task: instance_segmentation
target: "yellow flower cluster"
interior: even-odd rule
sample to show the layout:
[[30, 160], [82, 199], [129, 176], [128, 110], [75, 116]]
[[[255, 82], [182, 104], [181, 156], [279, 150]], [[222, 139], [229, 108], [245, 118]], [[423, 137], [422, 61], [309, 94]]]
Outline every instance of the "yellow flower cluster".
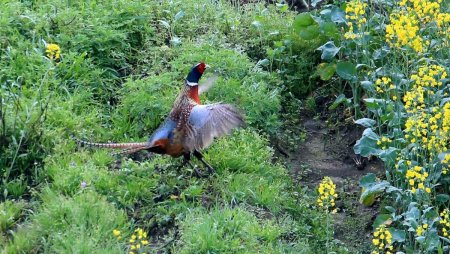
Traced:
[[437, 65], [433, 65], [429, 66], [425, 66], [420, 68], [417, 74], [415, 74], [411, 75], [411, 80], [414, 81], [414, 86], [417, 87], [438, 87], [442, 85], [441, 79], [445, 79], [447, 76], [447, 74], [445, 70], [446, 69], [441, 66]]
[[386, 42], [391, 46], [399, 48], [406, 46], [413, 48], [415, 52], [420, 53], [424, 51], [423, 46], [423, 40], [418, 33], [419, 33], [419, 23], [416, 17], [407, 13], [401, 12], [395, 12], [390, 15], [390, 21], [391, 23], [386, 26]]
[[365, 3], [363, 3], [359, 0], [354, 0], [352, 1], [347, 3], [347, 5], [345, 9], [346, 16], [345, 16], [348, 21], [349, 31], [344, 34], [345, 39], [354, 39], [359, 37], [359, 35], [355, 34], [354, 28], [354, 24], [356, 24], [358, 31], [361, 32], [362, 28], [362, 27], [367, 21], [365, 17], [364, 16], [366, 13], [365, 9], [368, 5]]
[[380, 137], [382, 138], [378, 140], [377, 143], [378, 146], [382, 146], [380, 147], [384, 150], [385, 149], [387, 149], [387, 147], [392, 141], [392, 140], [386, 137]]
[[441, 217], [439, 222], [442, 227], [442, 235], [447, 238], [449, 238], [450, 224], [450, 217], [449, 219], [450, 214], [450, 210], [447, 208], [440, 213], [440, 217]]
[[429, 187], [425, 187], [425, 183], [426, 179], [429, 175], [428, 172], [425, 171], [423, 167], [417, 166], [415, 166], [407, 170], [406, 174], [406, 178], [408, 181], [412, 193], [414, 193], [419, 189], [424, 190], [428, 193], [431, 193], [431, 189]]
[[113, 230], [113, 234], [117, 239], [118, 240], [122, 239], [121, 238], [121, 234], [120, 236], [121, 232], [119, 230], [115, 229]]
[[61, 54], [60, 47], [56, 44], [48, 44], [46, 48], [46, 53], [48, 58], [52, 60], [59, 60], [60, 58], [60, 52]]
[[405, 108], [408, 113], [416, 113], [421, 110], [425, 109], [425, 89], [422, 87], [415, 87], [410, 91], [406, 92], [403, 98], [403, 102], [405, 103]]
[[450, 103], [445, 104], [442, 109], [439, 105], [439, 100], [431, 103], [427, 102], [443, 84], [442, 80], [446, 78], [447, 74], [444, 68], [438, 65], [425, 66], [420, 68], [417, 74], [410, 75], [413, 82], [411, 90], [405, 93], [403, 100], [406, 112], [410, 114], [405, 124], [405, 138], [412, 143], [422, 143], [421, 147], [426, 148], [430, 156], [447, 151], [447, 146], [450, 136]]
[[403, 0], [400, 2], [400, 6], [402, 6], [406, 7], [409, 12], [414, 12], [421, 21], [421, 22], [425, 22], [427, 23], [435, 19], [438, 14], [439, 14], [440, 10], [440, 3], [442, 3], [442, 0], [435, 1], [423, 0]]
[[389, 230], [384, 226], [386, 225], [382, 225], [377, 228], [373, 234], [373, 238], [372, 242], [378, 250], [372, 252], [372, 254], [377, 254], [382, 253], [385, 251], [386, 254], [392, 254], [393, 247], [392, 242], [392, 235]]
[[335, 200], [338, 196], [336, 192], [336, 185], [335, 185], [330, 177], [324, 177], [318, 188], [319, 196], [317, 200], [317, 204], [321, 207], [326, 209], [328, 212], [328, 209], [332, 209], [332, 213], [336, 213], [338, 211], [335, 207]]
[[444, 164], [446, 165], [443, 165], [442, 174], [446, 175], [447, 173], [448, 175], [449, 170], [450, 154], [446, 154], [443, 160], [442, 159], [442, 164]]
[[[443, 36], [445, 38], [450, 39], [450, 13], [439, 13], [436, 18], [436, 22], [438, 26], [439, 30], [439, 34]], [[448, 37], [445, 37], [446, 36]]]
[[[147, 233], [142, 230], [142, 229], [139, 228], [135, 230], [133, 235], [131, 236], [129, 241], [130, 245], [130, 249], [129, 254], [136, 254], [138, 253], [143, 254], [147, 254], [144, 252], [142, 252], [142, 248], [149, 243], [147, 239]], [[113, 234], [116, 238], [118, 240], [122, 239], [120, 230], [114, 229]]]
[[[442, 109], [436, 106], [431, 108], [431, 112], [429, 114], [424, 110], [421, 112], [414, 114], [408, 118], [405, 124], [405, 138], [409, 140], [412, 143], [424, 143], [420, 146], [428, 151], [430, 156], [448, 151], [448, 143], [450, 136], [450, 103], [446, 103]], [[420, 106], [424, 108], [424, 103]], [[417, 108], [413, 110], [417, 110], [420, 107]]]
[[[134, 231], [135, 234], [132, 235], [129, 241], [130, 243], [130, 250], [129, 254], [135, 254], [135, 250], [136, 252], [137, 253], [142, 253], [140, 252], [140, 251], [143, 247], [149, 243], [147, 239], [147, 233], [145, 232], [140, 228], [139, 228]], [[144, 254], [146, 253], [143, 253], [141, 254]]]
[[391, 78], [387, 77], [381, 77], [383, 78], [378, 78], [375, 82], [375, 88], [378, 93], [384, 93], [386, 90], [391, 89], [391, 90], [396, 88], [395, 87], [392, 82]]
[[416, 231], [416, 235], [418, 236], [422, 236], [425, 231], [427, 230], [428, 226], [428, 224], [426, 223], [423, 224], [417, 227]]

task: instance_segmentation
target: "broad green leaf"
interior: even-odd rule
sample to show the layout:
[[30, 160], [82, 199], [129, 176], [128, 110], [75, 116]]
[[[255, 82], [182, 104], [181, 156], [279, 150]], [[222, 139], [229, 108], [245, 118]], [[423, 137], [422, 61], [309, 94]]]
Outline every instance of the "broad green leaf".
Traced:
[[420, 217], [421, 212], [420, 211], [417, 207], [417, 203], [415, 202], [411, 202], [408, 207], [408, 211], [404, 213], [406, 219], [417, 221]]
[[392, 218], [390, 214], [379, 214], [376, 218], [372, 225], [373, 229], [374, 230], [375, 230], [381, 225], [390, 225], [392, 222]]
[[309, 40], [317, 38], [320, 32], [319, 26], [317, 23], [310, 14], [311, 13], [302, 13], [298, 15], [297, 15], [296, 19], [295, 19], [293, 24], [294, 30], [298, 33], [301, 38], [305, 40]]
[[320, 76], [321, 80], [325, 80], [324, 81], [328, 80], [334, 75], [335, 71], [335, 64], [323, 63], [322, 63], [317, 66], [316, 73]]
[[302, 39], [307, 40], [311, 40], [317, 38], [319, 35], [319, 29], [318, 25], [312, 25], [302, 29], [299, 33], [299, 35]]
[[363, 88], [365, 90], [369, 92], [374, 92], [374, 86], [372, 82], [370, 81], [361, 81], [361, 85]]
[[333, 103], [334, 104], [330, 105], [329, 109], [334, 109], [341, 104], [347, 101], [347, 100], [344, 94], [340, 94]]
[[376, 183], [376, 175], [374, 173], [370, 173], [362, 177], [359, 183], [360, 186], [363, 187], [368, 187]]
[[332, 6], [331, 8], [327, 8], [322, 10], [320, 13], [322, 15], [328, 19], [335, 23], [344, 23], [346, 22], [345, 15], [344, 11], [338, 7], [336, 6]]
[[271, 63], [270, 62], [269, 60], [265, 58], [266, 59], [262, 59], [258, 61], [257, 66], [267, 66]]
[[362, 193], [360, 197], [360, 203], [361, 203], [367, 206], [371, 206], [374, 203], [376, 196], [384, 192], [385, 189], [390, 186], [390, 183], [386, 181], [381, 181], [364, 188]]
[[388, 149], [384, 150], [381, 151], [378, 156], [383, 162], [387, 163], [391, 163], [396, 161], [398, 151], [399, 151], [398, 149], [393, 147], [389, 147]]
[[367, 128], [372, 127], [376, 124], [376, 121], [372, 119], [366, 118], [361, 118], [363, 119], [359, 119], [355, 121], [355, 123]]
[[436, 230], [434, 229], [432, 229], [426, 236], [424, 244], [426, 247], [427, 253], [433, 253], [437, 249], [440, 244], [439, 237]]
[[333, 22], [324, 22], [320, 24], [321, 29], [324, 35], [325, 35], [331, 38], [335, 38], [338, 34], [338, 30], [336, 24]]
[[406, 237], [406, 232], [404, 230], [400, 230], [393, 228], [389, 228], [389, 230], [392, 235], [392, 241], [395, 242], [404, 242]]
[[365, 98], [367, 99], [364, 99], [366, 106], [371, 109], [378, 109], [379, 107], [379, 103], [384, 103], [387, 101], [383, 99], [369, 98]]
[[328, 41], [323, 45], [316, 49], [322, 51], [322, 53], [321, 58], [324, 60], [330, 60], [334, 58], [335, 56], [339, 51], [341, 47], [336, 47], [333, 41]]
[[355, 65], [350, 62], [346, 62], [344, 61], [342, 62], [338, 62], [336, 67], [336, 71], [339, 76], [344, 79], [349, 80], [355, 80], [357, 77], [357, 73]]
[[314, 24], [315, 24], [315, 22], [313, 18], [311, 17], [310, 13], [299, 13], [301, 14], [297, 15], [295, 19], [293, 24], [295, 31], [299, 32], [303, 30], [305, 28]]
[[436, 197], [436, 201], [442, 203], [448, 203], [449, 199], [450, 201], [450, 196], [446, 194], [438, 194]]
[[345, 14], [343, 10], [336, 6], [333, 6], [331, 10], [330, 17], [331, 17], [331, 21], [337, 23], [344, 23], [346, 22], [345, 18]]
[[372, 128], [367, 128], [363, 133], [362, 137], [357, 141], [354, 147], [354, 150], [355, 154], [359, 154], [364, 157], [367, 157], [371, 155], [378, 155], [380, 151], [377, 147], [376, 143], [379, 138], [377, 134], [373, 132]]

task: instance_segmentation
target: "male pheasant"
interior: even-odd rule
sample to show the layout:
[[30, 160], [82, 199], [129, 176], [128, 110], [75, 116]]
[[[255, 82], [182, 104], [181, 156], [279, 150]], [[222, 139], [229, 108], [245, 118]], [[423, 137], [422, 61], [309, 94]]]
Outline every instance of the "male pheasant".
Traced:
[[195, 65], [191, 70], [185, 80], [183, 88], [176, 100], [168, 116], [160, 126], [150, 137], [147, 142], [133, 143], [95, 143], [74, 139], [81, 145], [105, 148], [119, 148], [124, 149], [120, 153], [132, 153], [145, 150], [155, 153], [169, 155], [173, 157], [185, 156], [183, 166], [188, 163], [190, 164], [190, 156], [192, 154], [203, 163], [210, 173], [214, 173], [214, 169], [204, 160], [200, 151], [208, 146], [213, 142], [214, 138], [220, 137], [230, 133], [232, 129], [239, 127], [244, 125], [243, 117], [232, 105], [220, 103], [202, 105], [198, 94], [211, 87], [213, 81], [199, 87], [198, 83], [208, 65], [202, 62]]

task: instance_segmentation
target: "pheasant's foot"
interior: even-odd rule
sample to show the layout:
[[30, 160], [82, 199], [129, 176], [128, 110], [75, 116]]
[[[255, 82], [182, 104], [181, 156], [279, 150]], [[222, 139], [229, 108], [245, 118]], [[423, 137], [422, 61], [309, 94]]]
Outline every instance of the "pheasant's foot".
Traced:
[[202, 154], [196, 150], [193, 153], [194, 156], [203, 163], [206, 168], [207, 168], [210, 175], [214, 175], [216, 173], [213, 167], [207, 163], [204, 159]]
[[204, 176], [195, 165], [193, 168], [193, 169], [196, 177], [200, 178], [204, 177]]

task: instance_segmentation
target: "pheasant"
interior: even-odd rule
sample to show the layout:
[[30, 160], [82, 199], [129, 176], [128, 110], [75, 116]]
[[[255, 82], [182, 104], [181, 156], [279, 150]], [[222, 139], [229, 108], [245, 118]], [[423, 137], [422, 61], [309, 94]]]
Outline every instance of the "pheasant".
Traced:
[[149, 138], [146, 142], [132, 143], [94, 143], [75, 139], [78, 144], [86, 146], [103, 148], [124, 149], [119, 153], [129, 154], [144, 150], [155, 153], [169, 155], [173, 157], [179, 157], [183, 156], [184, 160], [182, 166], [190, 164], [191, 154], [201, 161], [212, 175], [215, 171], [204, 159], [200, 151], [206, 148], [212, 143], [214, 139], [228, 134], [235, 128], [240, 127], [244, 125], [244, 120], [241, 114], [236, 108], [229, 104], [217, 103], [202, 105], [200, 100], [199, 95], [210, 87], [216, 78], [207, 81], [206, 84], [199, 87], [198, 83], [204, 72], [208, 66], [203, 61], [192, 67], [184, 82], [184, 85], [173, 106], [168, 116], [164, 121]]

